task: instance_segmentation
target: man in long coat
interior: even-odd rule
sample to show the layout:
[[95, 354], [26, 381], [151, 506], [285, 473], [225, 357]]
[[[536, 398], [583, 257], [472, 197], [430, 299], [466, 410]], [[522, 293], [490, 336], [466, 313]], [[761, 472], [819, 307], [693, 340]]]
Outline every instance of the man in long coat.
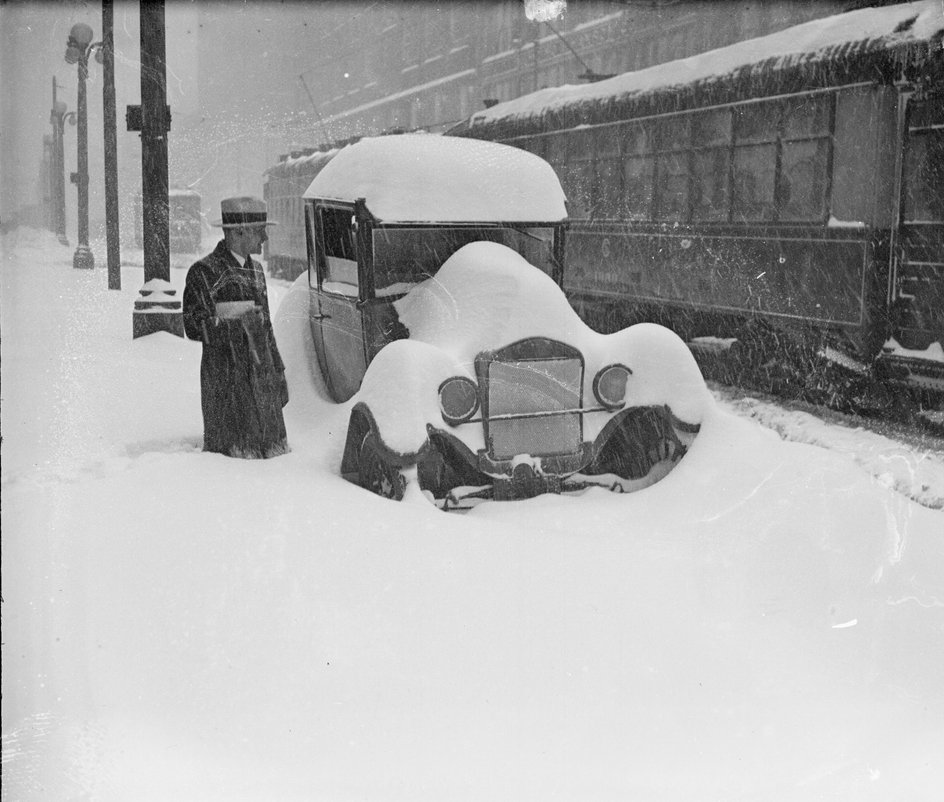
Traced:
[[204, 450], [244, 458], [267, 458], [289, 452], [282, 410], [288, 399], [283, 363], [277, 348], [270, 316], [265, 277], [259, 263], [252, 260], [251, 254], [258, 254], [267, 238], [267, 218], [265, 201], [250, 197], [223, 199], [221, 207], [224, 238], [211, 253], [194, 264], [188, 271], [183, 299], [183, 320], [187, 338], [202, 341], [201, 394], [204, 429]]

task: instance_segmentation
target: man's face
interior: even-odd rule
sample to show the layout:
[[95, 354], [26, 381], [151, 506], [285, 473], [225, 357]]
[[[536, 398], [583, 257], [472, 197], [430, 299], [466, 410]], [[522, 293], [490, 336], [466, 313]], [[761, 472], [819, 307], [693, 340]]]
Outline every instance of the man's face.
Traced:
[[234, 241], [230, 248], [240, 254], [245, 255], [261, 253], [263, 243], [267, 241], [267, 227], [263, 225], [257, 225], [255, 226], [247, 226], [240, 228], [232, 229]]
[[261, 254], [263, 243], [267, 241], [267, 227], [263, 225], [250, 226], [243, 229], [245, 238], [247, 254]]

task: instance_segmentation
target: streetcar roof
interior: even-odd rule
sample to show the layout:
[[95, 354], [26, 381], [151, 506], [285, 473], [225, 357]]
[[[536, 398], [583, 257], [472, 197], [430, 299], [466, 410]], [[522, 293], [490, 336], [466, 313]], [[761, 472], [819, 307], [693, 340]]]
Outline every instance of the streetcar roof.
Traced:
[[335, 147], [327, 150], [317, 150], [303, 153], [299, 155], [286, 155], [279, 162], [265, 171], [265, 175], [282, 178], [300, 173], [306, 173], [311, 174], [312, 171], [320, 170], [326, 164], [337, 154], [339, 149]]
[[753, 78], [791, 68], [868, 54], [902, 50], [900, 60], [914, 59], [940, 48], [944, 24], [944, 6], [940, 0], [918, 2], [862, 9], [815, 20], [765, 36], [740, 42], [708, 52], [626, 73], [588, 85], [566, 85], [544, 89], [476, 112], [462, 128], [474, 130], [494, 123], [530, 120], [565, 109], [576, 111], [594, 109], [604, 104], [625, 102], [749, 76]]
[[557, 222], [566, 218], [565, 196], [555, 173], [549, 164], [538, 156], [516, 148], [496, 143], [429, 134], [401, 134], [363, 139], [342, 149], [311, 182], [303, 197], [347, 201], [363, 198], [372, 215], [382, 221], [417, 222]]

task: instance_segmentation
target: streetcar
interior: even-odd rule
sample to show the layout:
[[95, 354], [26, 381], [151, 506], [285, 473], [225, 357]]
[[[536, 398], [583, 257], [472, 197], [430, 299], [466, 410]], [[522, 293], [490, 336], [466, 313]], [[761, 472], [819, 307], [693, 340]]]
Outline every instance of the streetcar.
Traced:
[[[200, 194], [193, 190], [177, 187], [170, 187], [168, 191], [168, 245], [171, 253], [198, 253], [201, 247], [203, 223]], [[135, 196], [134, 215], [134, 240], [136, 247], [143, 248], [143, 196], [139, 193]]]
[[643, 320], [664, 323], [704, 353], [732, 347], [757, 365], [774, 363], [805, 390], [816, 383], [802, 372], [816, 361], [844, 375], [869, 377], [870, 386], [919, 388], [918, 397], [940, 399], [944, 381], [944, 10], [937, 0], [852, 11], [692, 57], [586, 85], [549, 88], [479, 111], [448, 134], [505, 142], [544, 157], [556, 170], [568, 198], [569, 219], [563, 288], [586, 323], [606, 333]]
[[278, 163], [266, 170], [263, 197], [267, 204], [268, 218], [280, 224], [269, 228], [267, 241], [264, 246], [264, 255], [271, 276], [292, 281], [308, 269], [303, 195], [313, 180], [338, 152], [340, 146], [330, 145], [320, 149], [310, 148], [291, 152], [282, 156]]

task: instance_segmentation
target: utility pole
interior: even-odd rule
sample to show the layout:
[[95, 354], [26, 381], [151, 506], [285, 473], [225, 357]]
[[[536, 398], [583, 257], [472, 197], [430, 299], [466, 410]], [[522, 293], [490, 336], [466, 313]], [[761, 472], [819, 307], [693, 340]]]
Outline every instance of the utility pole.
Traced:
[[103, 36], [102, 54], [103, 58], [104, 169], [107, 254], [108, 288], [121, 290], [121, 269], [119, 223], [115, 84], [114, 65], [113, 0], [102, 0]]
[[141, 107], [129, 106], [127, 112], [128, 129], [141, 131], [142, 146], [142, 228], [144, 252], [144, 284], [140, 291], [141, 297], [135, 301], [131, 335], [135, 338], [164, 330], [184, 337], [180, 300], [169, 280], [168, 144], [167, 137], [170, 126], [170, 111], [166, 101], [165, 0], [140, 0]]
[[141, 100], [142, 177], [143, 209], [144, 278], [146, 282], [155, 278], [169, 281], [168, 157], [167, 134], [170, 126], [167, 112], [166, 91], [165, 0], [140, 0]]

